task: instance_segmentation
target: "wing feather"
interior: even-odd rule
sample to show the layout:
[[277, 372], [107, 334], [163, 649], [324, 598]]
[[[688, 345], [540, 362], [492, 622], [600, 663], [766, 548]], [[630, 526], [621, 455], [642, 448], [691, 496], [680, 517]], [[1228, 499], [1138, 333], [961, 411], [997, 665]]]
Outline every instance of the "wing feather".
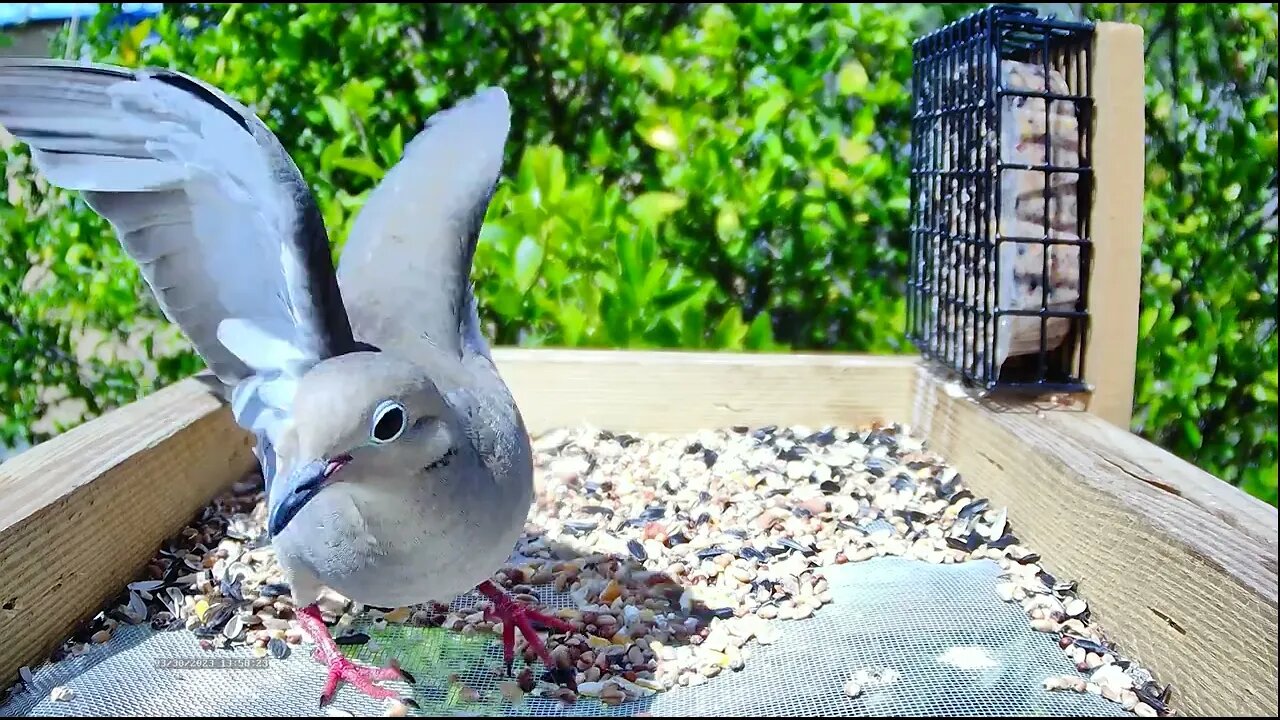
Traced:
[[425, 339], [436, 348], [452, 354], [489, 353], [479, 333], [469, 276], [480, 229], [501, 170], [506, 140], [510, 129], [510, 107], [504, 90], [488, 87], [429, 118], [423, 129], [407, 144], [401, 160], [384, 176], [356, 217], [342, 253], [337, 273], [358, 338], [383, 348], [396, 347], [412, 356], [419, 341]]
[[26, 58], [0, 60], [0, 125], [30, 147], [36, 167], [55, 186], [81, 192], [88, 205], [112, 225], [125, 251], [133, 258], [167, 318], [179, 326], [217, 377], [230, 388], [236, 421], [259, 436], [259, 456], [266, 469], [275, 467], [272, 446], [291, 406], [296, 379], [315, 362], [356, 349], [333, 269], [327, 234], [307, 184], [278, 141], [254, 114], [216, 89], [181, 73], [157, 69], [131, 70], [103, 65]]

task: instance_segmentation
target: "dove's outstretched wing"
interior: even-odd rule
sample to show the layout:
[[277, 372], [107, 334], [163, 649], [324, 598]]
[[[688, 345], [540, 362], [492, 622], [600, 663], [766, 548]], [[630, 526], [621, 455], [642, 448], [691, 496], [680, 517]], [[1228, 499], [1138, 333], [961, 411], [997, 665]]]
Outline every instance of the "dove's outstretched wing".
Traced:
[[213, 87], [180, 73], [158, 69], [132, 70], [104, 65], [37, 59], [0, 59], [0, 125], [30, 147], [36, 168], [55, 186], [80, 191], [90, 207], [112, 224], [126, 252], [135, 260], [166, 316], [180, 327], [216, 376], [230, 388], [237, 422], [258, 435], [264, 468], [270, 478], [274, 456], [269, 447], [290, 406], [296, 379], [316, 361], [354, 349], [350, 324], [342, 305], [324, 225], [307, 185], [281, 144], [254, 114]]
[[478, 235], [502, 167], [505, 143], [510, 129], [510, 106], [504, 90], [488, 87], [430, 118], [423, 129], [407, 144], [402, 157], [374, 189], [353, 224], [339, 263], [338, 276], [358, 338], [383, 348], [394, 347], [414, 358], [414, 344], [425, 339], [447, 354], [477, 353], [487, 356], [488, 348], [477, 326], [475, 302], [469, 280]]

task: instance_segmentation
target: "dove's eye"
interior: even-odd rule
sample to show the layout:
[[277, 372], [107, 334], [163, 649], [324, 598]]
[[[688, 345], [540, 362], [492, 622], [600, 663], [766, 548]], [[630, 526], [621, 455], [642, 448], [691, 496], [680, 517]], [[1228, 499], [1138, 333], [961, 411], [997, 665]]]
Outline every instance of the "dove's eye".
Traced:
[[388, 400], [381, 403], [374, 412], [371, 435], [371, 439], [374, 444], [382, 444], [389, 443], [397, 439], [405, 430], [407, 418], [404, 407], [396, 401]]

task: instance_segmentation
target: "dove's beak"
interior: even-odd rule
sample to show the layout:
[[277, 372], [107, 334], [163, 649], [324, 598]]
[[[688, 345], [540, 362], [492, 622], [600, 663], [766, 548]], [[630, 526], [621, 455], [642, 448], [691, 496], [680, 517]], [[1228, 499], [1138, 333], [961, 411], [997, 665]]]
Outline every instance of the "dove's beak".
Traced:
[[298, 467], [279, 488], [272, 488], [268, 520], [268, 530], [270, 537], [275, 538], [288, 525], [301, 509], [327, 485], [331, 477], [352, 460], [350, 455], [343, 454], [332, 458], [314, 461]]

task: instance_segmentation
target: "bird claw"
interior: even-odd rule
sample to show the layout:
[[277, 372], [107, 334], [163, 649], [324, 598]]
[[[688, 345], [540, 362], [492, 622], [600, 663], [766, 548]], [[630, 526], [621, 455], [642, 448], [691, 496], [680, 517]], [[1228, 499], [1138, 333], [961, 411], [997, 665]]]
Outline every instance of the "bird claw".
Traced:
[[299, 611], [297, 615], [300, 623], [316, 644], [315, 655], [316, 660], [328, 666], [328, 676], [319, 701], [319, 707], [324, 707], [331, 702], [340, 682], [346, 681], [364, 694], [376, 700], [397, 699], [406, 704], [413, 703], [403, 699], [393, 690], [375, 685], [378, 681], [403, 680], [416, 685], [415, 678], [400, 667], [398, 662], [392, 660], [387, 667], [370, 667], [359, 665], [341, 653], [325, 625], [317, 607], [313, 604]]
[[409, 685], [416, 685], [416, 678], [406, 670], [400, 666], [399, 662], [393, 658], [389, 662], [390, 668], [396, 670]]
[[329, 672], [325, 687], [321, 695], [319, 706], [323, 708], [332, 700], [340, 681], [346, 681], [364, 694], [376, 700], [397, 699], [408, 704], [396, 691], [376, 685], [380, 681], [402, 679], [414, 684], [413, 677], [394, 664], [387, 667], [369, 667], [359, 665], [344, 656], [340, 656], [327, 661]]
[[515, 630], [518, 628], [529, 646], [542, 660], [549, 670], [558, 670], [558, 666], [533, 626], [534, 621], [558, 632], [565, 633], [574, 632], [573, 626], [564, 620], [532, 610], [512, 598], [504, 591], [490, 581], [480, 584], [478, 588], [493, 604], [492, 614], [502, 620], [503, 630], [504, 663], [509, 677], [513, 673]]

